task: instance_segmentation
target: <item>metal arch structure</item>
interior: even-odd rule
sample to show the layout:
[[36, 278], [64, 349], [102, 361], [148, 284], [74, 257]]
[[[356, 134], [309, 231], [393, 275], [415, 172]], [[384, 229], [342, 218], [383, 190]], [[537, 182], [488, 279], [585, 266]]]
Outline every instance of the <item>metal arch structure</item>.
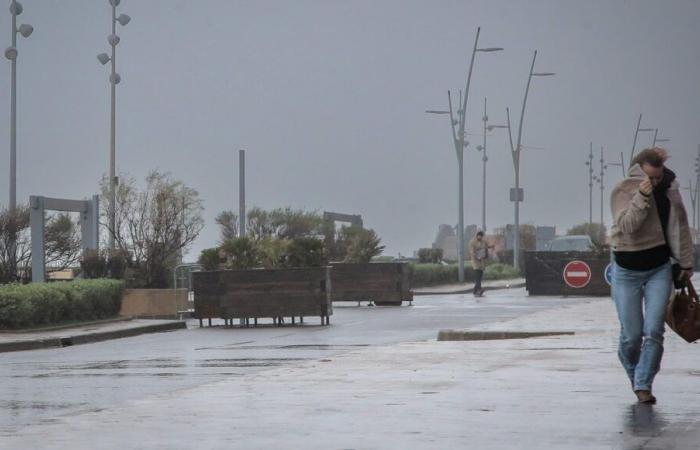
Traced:
[[48, 210], [80, 213], [81, 239], [81, 247], [83, 251], [90, 250], [98, 250], [99, 246], [99, 196], [94, 195], [91, 200], [77, 200], [59, 199], [40, 196], [30, 196], [30, 216], [32, 259], [32, 282], [41, 283], [45, 281], [46, 272], [45, 261], [45, 211]]
[[352, 226], [363, 228], [363, 221], [361, 215], [355, 215], [324, 211], [323, 215], [324, 229], [326, 243], [334, 243], [336, 232], [335, 233], [336, 222], [348, 223]]
[[342, 222], [349, 223], [353, 226], [357, 226], [363, 229], [363, 221], [361, 215], [354, 215], [346, 214], [331, 212], [323, 212], [323, 218], [324, 222]]

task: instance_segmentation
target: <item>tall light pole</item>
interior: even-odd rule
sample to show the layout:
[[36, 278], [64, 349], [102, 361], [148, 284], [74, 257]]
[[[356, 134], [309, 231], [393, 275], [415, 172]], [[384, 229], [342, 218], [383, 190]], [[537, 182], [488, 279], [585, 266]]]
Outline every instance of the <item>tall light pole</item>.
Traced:
[[697, 209], [697, 205], [698, 185], [693, 185], [693, 180], [688, 180], [688, 187], [684, 188], [689, 191], [693, 213], [692, 223], [693, 237], [693, 243], [696, 243], [696, 225]]
[[484, 124], [483, 131], [483, 145], [479, 145], [476, 147], [477, 151], [482, 152], [482, 223], [481, 230], [486, 232], [486, 199], [487, 181], [486, 183], [487, 175], [487, 164], [488, 158], [486, 149], [487, 147], [487, 140], [488, 132], [492, 131], [497, 128], [509, 128], [505, 125], [488, 125], [487, 102], [486, 96], [484, 99], [484, 113], [482, 120]]
[[523, 124], [529, 90], [532, 78], [538, 77], [552, 76], [556, 74], [552, 72], [534, 72], [534, 67], [536, 60], [537, 50], [535, 50], [533, 56], [525, 91], [520, 118], [516, 145], [513, 144], [509, 108], [506, 108], [507, 120], [511, 150], [515, 174], [515, 187], [511, 194], [511, 201], [515, 202], [514, 215], [514, 254], [513, 265], [516, 270], [519, 270], [520, 231], [519, 228], [519, 204], [524, 198], [523, 194], [520, 188], [520, 176], [519, 172], [520, 166], [520, 156], [522, 148], [522, 136]]
[[600, 184], [600, 216], [601, 232], [604, 225], [604, 175], [607, 168], [604, 158], [604, 149], [601, 145], [600, 158], [600, 170], [598, 176], [593, 176], [594, 180]]
[[626, 176], [625, 166], [624, 159], [624, 152], [620, 151], [620, 162], [618, 163], [609, 162], [608, 165], [611, 166], [617, 166], [621, 167], [622, 175], [623, 180]]
[[245, 226], [246, 222], [245, 185], [245, 150], [241, 149], [239, 152], [239, 237], [245, 237], [246, 233], [246, 229]]
[[640, 113], [634, 136], [633, 145], [630, 157], [630, 165], [631, 167], [634, 156], [639, 132], [650, 132], [655, 130], [652, 128], [640, 128], [642, 118], [642, 114]]
[[592, 142], [590, 142], [589, 154], [588, 159], [585, 164], [588, 168], [589, 202], [589, 227], [593, 222], [593, 184], [593, 158]]
[[[698, 144], [698, 153], [695, 159], [695, 199], [693, 199], [693, 222], [695, 226], [700, 227], [700, 161], [700, 144]], [[695, 237], [695, 241], [697, 244], [699, 238], [697, 229], [696, 227], [694, 237]]]
[[670, 142], [670, 139], [666, 138], [659, 138], [658, 135], [658, 129], [657, 127], [654, 131], [654, 135], [653, 139], [652, 148], [655, 148], [658, 142], [659, 143]]
[[110, 83], [111, 102], [110, 127], [110, 153], [109, 176], [109, 221], [110, 225], [109, 236], [109, 247], [112, 251], [115, 247], [116, 207], [116, 191], [117, 181], [115, 164], [116, 166], [116, 85], [120, 83], [121, 77], [116, 71], [116, 48], [120, 41], [119, 37], [116, 33], [116, 25], [118, 22], [121, 26], [125, 26], [130, 22], [131, 18], [125, 14], [116, 15], [116, 7], [119, 6], [121, 0], [108, 0], [111, 7], [111, 33], [108, 37], [108, 42], [111, 47], [111, 57], [106, 53], [102, 53], [97, 56], [99, 62], [104, 65], [111, 61], [111, 70], [109, 79]]
[[17, 27], [17, 17], [24, 11], [22, 6], [18, 1], [11, 1], [9, 9], [12, 17], [11, 36], [11, 46], [6, 49], [4, 54], [7, 59], [11, 61], [11, 90], [10, 123], [10, 173], [9, 204], [9, 210], [12, 211], [16, 208], [16, 114], [16, 96], [17, 60], [18, 56], [17, 41], [17, 33], [27, 38], [33, 33], [33, 27], [28, 24], [23, 24]]
[[464, 282], [464, 251], [465, 247], [464, 236], [464, 191], [463, 187], [464, 183], [463, 177], [464, 173], [463, 162], [464, 148], [469, 144], [465, 139], [465, 129], [466, 109], [472, 72], [474, 64], [475, 56], [477, 52], [495, 52], [503, 50], [503, 48], [497, 47], [479, 48], [478, 43], [480, 32], [480, 26], [476, 34], [467, 77], [464, 95], [460, 95], [460, 109], [456, 110], [457, 119], [455, 119], [455, 111], [453, 110], [451, 92], [448, 90], [448, 99], [449, 111], [427, 110], [426, 113], [437, 114], [449, 114], [452, 134], [458, 165], [459, 174], [458, 189], [459, 228], [458, 233], [458, 274], [459, 282]]

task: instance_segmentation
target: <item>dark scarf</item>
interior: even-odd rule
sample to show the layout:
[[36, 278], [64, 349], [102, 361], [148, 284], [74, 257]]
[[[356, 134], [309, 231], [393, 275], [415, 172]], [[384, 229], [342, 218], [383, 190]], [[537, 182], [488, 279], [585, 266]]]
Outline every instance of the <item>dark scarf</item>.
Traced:
[[654, 188], [653, 192], [654, 198], [665, 237], [667, 228], [670, 210], [670, 201], [667, 196], [667, 192], [673, 182], [676, 178], [676, 174], [669, 169], [664, 167], [662, 181]]

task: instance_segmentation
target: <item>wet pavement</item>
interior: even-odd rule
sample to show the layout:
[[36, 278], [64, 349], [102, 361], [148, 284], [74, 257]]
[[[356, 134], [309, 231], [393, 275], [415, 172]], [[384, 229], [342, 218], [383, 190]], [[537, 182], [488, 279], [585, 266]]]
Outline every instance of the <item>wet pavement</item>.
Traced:
[[[527, 298], [522, 289], [494, 292], [479, 301], [469, 296], [424, 297], [413, 307], [393, 308], [337, 307], [330, 327], [315, 326], [249, 329], [199, 328], [75, 347], [0, 355], [3, 409], [0, 448], [260, 448], [313, 448], [646, 449], [695, 449], [700, 441], [700, 369], [697, 365], [700, 348], [668, 334], [663, 369], [654, 387], [660, 403], [653, 407], [638, 405], [615, 356], [617, 323], [610, 299], [552, 298]], [[525, 339], [454, 342], [435, 342], [438, 330], [465, 328], [477, 331], [572, 331], [576, 334]]]
[[3, 387], [0, 393], [0, 435], [10, 435], [23, 426], [52, 421], [57, 417], [89, 411], [98, 411], [152, 395], [190, 388], [235, 377], [243, 377], [257, 372], [324, 358], [373, 346], [435, 338], [437, 330], [446, 326], [462, 326], [513, 317], [573, 301], [552, 298], [526, 299], [522, 289], [504, 291], [495, 291], [487, 297], [476, 299], [470, 295], [450, 295], [435, 297], [422, 297], [409, 307], [356, 307], [354, 303], [335, 304], [330, 327], [320, 326], [320, 319], [308, 318], [304, 326], [274, 327], [268, 324], [255, 328], [223, 328], [223, 322], [213, 322], [219, 326], [199, 328], [197, 320], [188, 321], [189, 329], [71, 347], [0, 354], [0, 381]]

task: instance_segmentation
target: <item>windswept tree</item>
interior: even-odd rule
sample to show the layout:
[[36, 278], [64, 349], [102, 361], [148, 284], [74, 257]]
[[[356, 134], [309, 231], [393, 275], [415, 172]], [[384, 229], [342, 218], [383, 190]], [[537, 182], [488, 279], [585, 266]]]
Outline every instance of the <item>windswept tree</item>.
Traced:
[[295, 210], [289, 207], [283, 208], [278, 208], [268, 211], [262, 209], [258, 207], [254, 207], [247, 214], [246, 235], [256, 241], [264, 238], [285, 239], [291, 239], [311, 237], [317, 237], [322, 235], [323, 220], [320, 214], [316, 211]]
[[5, 283], [21, 281], [26, 281], [28, 278], [28, 270], [31, 260], [31, 243], [29, 234], [30, 218], [29, 207], [25, 205], [20, 205], [12, 211], [7, 209], [0, 210], [0, 283]]
[[102, 204], [106, 206], [102, 211], [102, 224], [108, 231], [114, 233], [116, 246], [129, 258], [128, 265], [134, 275], [133, 284], [145, 287], [158, 288], [167, 287], [173, 268], [198, 236], [204, 226], [203, 213], [203, 204], [197, 191], [185, 185], [182, 181], [173, 179], [170, 174], [153, 171], [145, 178], [145, 186], [141, 191], [133, 178], [122, 178], [116, 192], [115, 230], [109, 230], [109, 219], [111, 205], [107, 200], [109, 196], [109, 184], [105, 178], [102, 182]]
[[[30, 228], [30, 208], [25, 205], [20, 205], [13, 212], [6, 209], [0, 211], [0, 283], [19, 282], [28, 282], [31, 278], [31, 264], [32, 258]], [[79, 226], [68, 214], [60, 213], [47, 218], [45, 229], [45, 265], [54, 270], [61, 270], [77, 264], [81, 251], [81, 243], [79, 233]]]
[[77, 264], [81, 254], [81, 240], [79, 226], [68, 213], [60, 213], [51, 217], [47, 222], [45, 229], [45, 263], [47, 267], [56, 270], [63, 270], [69, 267]]
[[246, 227], [246, 236], [256, 241], [268, 237], [272, 237], [274, 233], [274, 228], [271, 222], [269, 213], [261, 208], [257, 207], [253, 207], [247, 212]]
[[225, 242], [229, 240], [237, 238], [239, 233], [238, 226], [238, 217], [233, 211], [227, 210], [222, 212], [218, 214], [215, 220], [220, 229], [220, 237], [221, 243]]
[[[338, 232], [336, 237], [331, 246], [327, 250], [329, 258], [334, 261], [340, 261], [354, 263], [365, 263], [370, 262], [372, 258], [381, 255], [385, 247], [381, 244], [381, 240], [374, 230], [364, 228], [357, 226], [344, 226]], [[330, 245], [327, 240], [327, 246]]]

